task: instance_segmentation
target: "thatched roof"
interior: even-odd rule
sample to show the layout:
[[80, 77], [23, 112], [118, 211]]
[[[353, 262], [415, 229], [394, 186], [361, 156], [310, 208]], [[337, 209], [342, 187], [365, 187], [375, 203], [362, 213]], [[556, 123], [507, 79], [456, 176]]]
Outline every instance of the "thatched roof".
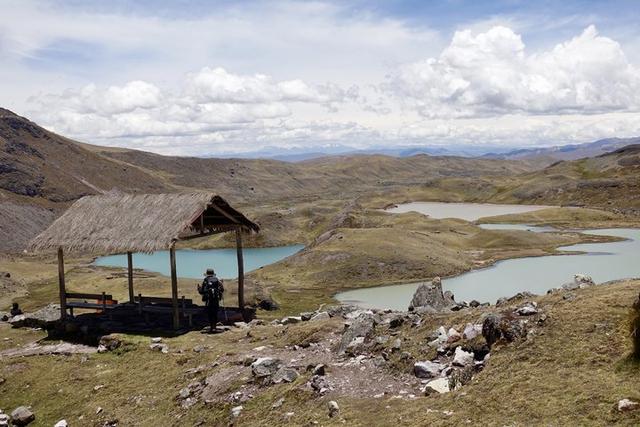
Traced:
[[219, 233], [240, 228], [245, 231], [259, 231], [259, 226], [249, 220], [220, 197], [210, 193], [193, 193], [191, 194], [112, 194], [84, 197], [75, 202], [70, 208], [47, 229], [30, 243], [30, 249], [34, 251], [45, 251], [62, 247], [65, 252], [96, 253], [150, 252], [168, 249], [175, 240], [195, 235]]

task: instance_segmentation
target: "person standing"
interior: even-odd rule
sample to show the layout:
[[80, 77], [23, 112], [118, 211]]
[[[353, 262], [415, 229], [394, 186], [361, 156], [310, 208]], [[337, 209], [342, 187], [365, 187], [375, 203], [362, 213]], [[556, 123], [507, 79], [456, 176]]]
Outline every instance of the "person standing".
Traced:
[[202, 298], [206, 305], [209, 323], [211, 332], [215, 331], [218, 323], [218, 312], [220, 305], [220, 301], [222, 298], [224, 292], [223, 281], [216, 277], [214, 269], [210, 268], [206, 270], [205, 277], [201, 285], [198, 286], [198, 291], [202, 296]]

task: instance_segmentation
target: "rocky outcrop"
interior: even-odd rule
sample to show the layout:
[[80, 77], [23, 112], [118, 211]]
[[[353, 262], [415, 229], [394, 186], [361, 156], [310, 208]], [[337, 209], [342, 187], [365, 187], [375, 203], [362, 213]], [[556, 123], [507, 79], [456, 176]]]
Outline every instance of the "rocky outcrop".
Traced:
[[27, 327], [47, 329], [60, 319], [61, 312], [59, 304], [50, 304], [45, 307], [37, 311], [31, 313], [27, 313], [12, 317], [7, 321], [14, 327]]
[[370, 312], [360, 312], [351, 322], [344, 332], [338, 348], [338, 354], [344, 354], [349, 349], [353, 352], [357, 351], [358, 347], [372, 340], [374, 335], [375, 325], [380, 322], [376, 315]]
[[443, 293], [441, 279], [438, 276], [429, 283], [424, 283], [419, 286], [414, 294], [409, 307], [409, 311], [421, 309], [432, 310], [436, 312], [449, 310], [453, 307], [457, 306], [452, 294], [449, 292]]
[[421, 362], [416, 362], [414, 365], [414, 373], [416, 377], [421, 378], [428, 379], [435, 378], [439, 377], [441, 372], [445, 369], [446, 366], [440, 363], [429, 361], [425, 361]]

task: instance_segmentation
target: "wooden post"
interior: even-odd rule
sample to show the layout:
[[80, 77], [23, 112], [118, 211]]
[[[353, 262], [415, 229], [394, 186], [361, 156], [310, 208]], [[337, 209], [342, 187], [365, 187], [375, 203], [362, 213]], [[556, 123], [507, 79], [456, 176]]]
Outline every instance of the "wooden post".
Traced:
[[175, 241], [170, 248], [170, 257], [171, 277], [172, 295], [173, 317], [173, 325], [174, 329], [179, 329], [179, 315], [178, 294], [177, 279], [176, 264], [175, 245]]
[[241, 229], [239, 226], [236, 230], [237, 259], [238, 269], [238, 302], [239, 308], [242, 314], [244, 307], [244, 272], [243, 253], [242, 244]]
[[59, 286], [60, 307], [61, 311], [61, 319], [66, 318], [66, 291], [65, 282], [64, 259], [63, 251], [62, 247], [58, 247], [58, 264]]
[[134, 298], [133, 277], [133, 263], [132, 254], [131, 252], [127, 252], [128, 270], [128, 278], [129, 300], [130, 304], [134, 304]]

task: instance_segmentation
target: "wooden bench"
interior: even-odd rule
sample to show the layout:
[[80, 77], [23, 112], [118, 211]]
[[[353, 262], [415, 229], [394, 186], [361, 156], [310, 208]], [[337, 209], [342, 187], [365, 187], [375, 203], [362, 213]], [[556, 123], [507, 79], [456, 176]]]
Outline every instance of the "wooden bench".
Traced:
[[[118, 301], [113, 300], [113, 296], [105, 293], [99, 294], [80, 293], [69, 292], [65, 293], [66, 306], [73, 317], [73, 308], [103, 310], [104, 312], [117, 306]], [[68, 301], [74, 299], [81, 299], [84, 301]], [[87, 300], [92, 300], [98, 302], [87, 302]]]
[[[146, 296], [139, 295], [135, 297], [133, 302], [137, 304], [140, 315], [144, 313], [173, 313], [173, 298]], [[193, 306], [193, 301], [182, 296], [179, 300], [179, 311], [183, 317], [187, 317], [190, 326], [192, 326], [192, 316], [201, 312], [202, 308]]]

